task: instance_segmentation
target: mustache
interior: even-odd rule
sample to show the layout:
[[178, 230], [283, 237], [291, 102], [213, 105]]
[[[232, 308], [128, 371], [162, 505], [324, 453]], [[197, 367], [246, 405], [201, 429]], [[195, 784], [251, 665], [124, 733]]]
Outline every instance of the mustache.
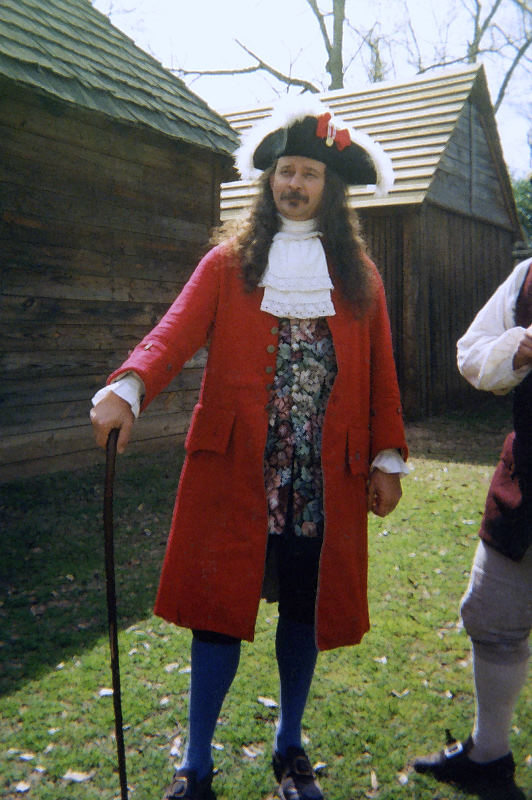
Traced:
[[284, 201], [289, 201], [287, 202], [295, 201], [299, 201], [307, 203], [309, 198], [298, 190], [290, 190], [282, 193], [281, 198]]

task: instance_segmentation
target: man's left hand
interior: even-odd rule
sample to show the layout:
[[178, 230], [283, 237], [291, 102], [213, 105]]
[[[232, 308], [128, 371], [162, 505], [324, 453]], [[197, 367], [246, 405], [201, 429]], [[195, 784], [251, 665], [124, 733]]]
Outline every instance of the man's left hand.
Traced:
[[371, 511], [378, 516], [384, 517], [394, 510], [398, 503], [402, 495], [402, 490], [400, 476], [396, 473], [386, 473], [376, 468], [371, 472], [368, 483], [367, 494], [367, 503], [368, 511]]

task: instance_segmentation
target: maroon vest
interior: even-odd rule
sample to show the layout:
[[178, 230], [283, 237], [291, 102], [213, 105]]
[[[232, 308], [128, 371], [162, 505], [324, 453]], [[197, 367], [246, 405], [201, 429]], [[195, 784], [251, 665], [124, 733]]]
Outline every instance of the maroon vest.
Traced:
[[[532, 371], [514, 391], [513, 416], [514, 430], [505, 440], [500, 460], [491, 480], [480, 530], [480, 536], [488, 543], [506, 556], [516, 560], [521, 559], [532, 541]], [[516, 324], [525, 328], [532, 324], [532, 263], [517, 298], [515, 317]]]

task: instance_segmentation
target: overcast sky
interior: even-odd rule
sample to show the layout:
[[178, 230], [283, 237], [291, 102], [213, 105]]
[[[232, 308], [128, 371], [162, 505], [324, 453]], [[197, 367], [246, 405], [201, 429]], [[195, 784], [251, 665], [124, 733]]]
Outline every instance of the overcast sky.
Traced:
[[[325, 52], [318, 26], [305, 0], [94, 0], [95, 7], [110, 17], [112, 23], [168, 68], [217, 69], [249, 66], [253, 61], [234, 40], [239, 40], [269, 63], [281, 70], [312, 81], [327, 90], [327, 77], [324, 72]], [[282, 85], [265, 73], [259, 72], [248, 76], [185, 78], [188, 85], [214, 109], [222, 113], [271, 101], [282, 89]], [[521, 77], [512, 87], [512, 96], [496, 116], [506, 161], [513, 176], [522, 178], [531, 168], [527, 135], [530, 124], [522, 110], [527, 102], [531, 106], [530, 79]], [[435, 16], [434, 4], [423, 0], [408, 0], [415, 19], [421, 47], [431, 48], [438, 36], [434, 29], [439, 23]], [[402, 5], [396, 0], [373, 0], [372, 4], [360, 3], [359, 8], [382, 20], [382, 33], [391, 34], [401, 23], [392, 13]], [[363, 67], [357, 61], [346, 75], [346, 86], [353, 88], [367, 82]], [[395, 62], [396, 72], [388, 75], [389, 80], [408, 80], [415, 74], [411, 66]], [[493, 98], [498, 84], [497, 76], [490, 64], [485, 63]], [[451, 5], [457, 0], [445, 0]]]

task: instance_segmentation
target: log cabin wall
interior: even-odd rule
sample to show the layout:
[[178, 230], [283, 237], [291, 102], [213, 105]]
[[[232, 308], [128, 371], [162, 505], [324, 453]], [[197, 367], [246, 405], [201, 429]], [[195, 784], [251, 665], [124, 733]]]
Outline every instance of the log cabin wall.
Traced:
[[395, 360], [401, 384], [404, 367], [401, 344], [403, 336], [403, 300], [404, 290], [403, 283], [404, 213], [395, 210], [391, 211], [378, 209], [372, 210], [364, 209], [358, 214], [361, 224], [363, 237], [365, 241], [368, 253], [376, 265], [383, 280], [391, 326]]
[[[47, 98], [5, 81], [0, 84], [0, 194], [2, 377], [0, 400], [0, 480], [83, 466], [103, 458], [94, 446], [88, 416], [91, 395], [166, 310], [204, 252], [211, 227], [218, 220], [220, 175], [228, 160], [205, 150]], [[175, 443], [184, 437], [203, 371], [201, 353], [153, 404], [136, 426], [131, 452]]]
[[402, 390], [406, 413], [412, 418], [438, 413], [468, 403], [478, 395], [460, 375], [456, 365], [456, 342], [469, 326], [478, 311], [511, 270], [512, 232], [486, 222], [426, 204], [411, 218], [409, 256], [405, 261], [405, 287], [404, 306], [409, 308], [402, 334], [402, 350], [406, 365], [402, 375]]
[[362, 210], [359, 214], [369, 253], [377, 265], [384, 282], [390, 318], [396, 363], [405, 413], [408, 419], [415, 419], [467, 403], [478, 395], [460, 375], [456, 365], [456, 342], [465, 331], [478, 311], [512, 268], [511, 251], [513, 235], [510, 230], [426, 203], [418, 208], [395, 210]]

